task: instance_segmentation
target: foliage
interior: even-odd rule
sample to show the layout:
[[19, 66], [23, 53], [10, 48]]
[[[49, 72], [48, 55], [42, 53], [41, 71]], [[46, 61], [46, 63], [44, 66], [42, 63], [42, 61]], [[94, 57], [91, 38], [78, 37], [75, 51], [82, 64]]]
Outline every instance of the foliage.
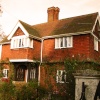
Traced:
[[[67, 100], [65, 99], [70, 100], [74, 100], [75, 98], [75, 79], [73, 75], [73, 73], [77, 72], [77, 70], [85, 70], [87, 69], [100, 71], [100, 64], [98, 62], [94, 61], [81, 60], [77, 57], [78, 58], [68, 58], [63, 62], [54, 62], [48, 63], [50, 62], [45, 63], [42, 65], [45, 70], [45, 87], [46, 85], [48, 89], [48, 93], [52, 94], [51, 95], [52, 100]], [[67, 82], [60, 84], [62, 83], [56, 83], [56, 73], [58, 69], [66, 70], [66, 72]], [[53, 82], [51, 81], [55, 81], [55, 82]], [[64, 69], [63, 67], [64, 65]]]
[[38, 82], [35, 80], [33, 80], [29, 82], [28, 83], [21, 86], [20, 85], [20, 89], [19, 86], [16, 85], [16, 92], [17, 100], [39, 100], [37, 99], [41, 100], [45, 95], [46, 91], [43, 87], [38, 86]]
[[15, 88], [14, 84], [11, 83], [13, 82], [4, 82], [0, 84], [0, 100], [15, 100], [16, 99], [15, 92]]

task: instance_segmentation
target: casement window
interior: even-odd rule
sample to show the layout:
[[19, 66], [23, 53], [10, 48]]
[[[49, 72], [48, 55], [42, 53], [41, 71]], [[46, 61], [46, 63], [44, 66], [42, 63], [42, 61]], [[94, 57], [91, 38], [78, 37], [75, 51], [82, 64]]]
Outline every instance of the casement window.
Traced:
[[18, 37], [13, 37], [11, 41], [11, 49], [18, 48], [23, 48], [28, 47], [33, 48], [33, 39], [23, 36], [16, 36]]
[[73, 46], [73, 40], [72, 36], [67, 36], [69, 37], [65, 37], [55, 38], [55, 48], [69, 48]]
[[98, 39], [94, 38], [94, 50], [98, 51]]
[[36, 78], [36, 68], [33, 67], [31, 68], [29, 74], [30, 72], [29, 76], [30, 80], [32, 80]]
[[66, 83], [66, 71], [64, 70], [57, 70], [57, 72], [56, 79], [57, 83]]
[[9, 69], [3, 69], [3, 78], [8, 78], [8, 73]]
[[16, 76], [15, 80], [18, 81], [24, 81], [25, 79], [25, 74], [26, 66], [22, 65], [18, 66], [16, 69], [16, 73], [15, 78]]

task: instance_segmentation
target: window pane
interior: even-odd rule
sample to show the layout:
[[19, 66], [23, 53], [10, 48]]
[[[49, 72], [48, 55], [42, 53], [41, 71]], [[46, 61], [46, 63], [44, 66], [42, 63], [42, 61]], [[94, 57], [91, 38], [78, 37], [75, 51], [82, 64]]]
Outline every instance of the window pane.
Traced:
[[16, 77], [17, 81], [24, 81], [25, 77], [25, 69], [21, 67], [18, 67], [16, 70]]
[[94, 38], [94, 50], [98, 51], [98, 40]]
[[19, 39], [19, 47], [21, 47], [21, 39]]
[[8, 69], [3, 69], [3, 76], [4, 78], [8, 78]]
[[63, 47], [63, 38], [60, 38], [60, 47]]
[[65, 70], [57, 70], [57, 76], [56, 77], [57, 83], [62, 83], [66, 82], [66, 74]]
[[35, 68], [31, 68], [30, 71], [30, 78], [31, 80], [36, 78], [36, 69]]
[[72, 37], [67, 37], [67, 47], [72, 47]]
[[55, 48], [59, 48], [59, 38], [56, 38], [55, 41]]
[[65, 48], [66, 46], [67, 48], [67, 38], [65, 36], [63, 39], [64, 44], [63, 42]]

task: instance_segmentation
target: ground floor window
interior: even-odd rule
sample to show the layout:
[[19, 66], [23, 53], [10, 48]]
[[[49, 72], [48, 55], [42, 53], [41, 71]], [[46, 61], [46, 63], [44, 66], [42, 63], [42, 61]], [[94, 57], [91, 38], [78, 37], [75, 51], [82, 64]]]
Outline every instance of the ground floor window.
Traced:
[[37, 79], [38, 75], [37, 73], [38, 73], [37, 67], [32, 66], [28, 65], [27, 66], [25, 65], [18, 65], [20, 66], [16, 66], [15, 69], [16, 74], [15, 75], [15, 81], [27, 81], [25, 82], [30, 81], [36, 79]]
[[3, 69], [3, 78], [8, 78], [8, 75], [9, 69]]
[[25, 74], [26, 66], [22, 65], [21, 65], [17, 67], [16, 70], [16, 80], [19, 81], [24, 81], [25, 79]]
[[66, 81], [66, 71], [64, 70], [57, 70], [57, 72], [56, 79], [57, 83], [65, 83]]
[[36, 68], [32, 67], [30, 70], [29, 76], [30, 78], [30, 80], [32, 80], [36, 78]]

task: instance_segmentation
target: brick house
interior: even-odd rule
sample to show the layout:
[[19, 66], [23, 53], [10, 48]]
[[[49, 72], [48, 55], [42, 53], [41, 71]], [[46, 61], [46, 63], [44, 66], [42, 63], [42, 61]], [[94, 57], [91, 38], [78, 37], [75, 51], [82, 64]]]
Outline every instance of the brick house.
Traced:
[[[75, 57], [79, 55], [80, 59], [91, 61], [97, 61], [99, 60], [100, 52], [100, 47], [99, 36], [100, 38], [99, 31], [99, 16], [98, 12], [89, 14], [69, 18], [61, 19], [59, 21], [59, 13], [60, 9], [57, 7], [51, 7], [47, 9], [48, 17], [48, 22], [36, 25], [29, 25], [26, 23], [19, 20], [18, 22], [12, 31], [0, 44], [0, 60], [4, 60], [8, 58], [10, 62], [12, 62], [14, 66], [15, 76], [15, 82], [27, 82], [31, 80], [36, 78], [41, 84], [45, 84], [44, 81], [46, 77], [46, 72], [43, 66], [44, 63], [49, 64], [46, 62], [52, 63], [56, 62], [56, 66], [61, 66], [56, 69], [56, 73], [55, 75], [57, 76], [55, 80], [51, 79], [56, 82], [63, 83], [63, 82], [62, 78], [58, 78], [60, 73], [61, 77], [64, 72], [64, 65], [62, 64], [57, 63], [58, 62], [62, 62], [68, 57]], [[3, 71], [4, 75], [4, 78], [8, 78], [9, 67], [5, 67]], [[51, 65], [46, 65], [49, 66]]]

